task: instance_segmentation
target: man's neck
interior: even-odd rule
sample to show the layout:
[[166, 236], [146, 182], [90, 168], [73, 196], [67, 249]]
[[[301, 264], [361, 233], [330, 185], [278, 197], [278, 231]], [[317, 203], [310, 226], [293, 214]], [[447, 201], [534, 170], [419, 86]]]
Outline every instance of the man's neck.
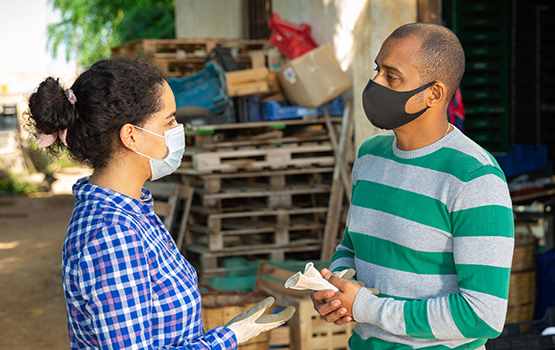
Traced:
[[445, 118], [440, 121], [434, 123], [422, 120], [414, 124], [418, 119], [404, 126], [394, 129], [397, 141], [397, 147], [402, 150], [409, 151], [419, 149], [427, 146], [439, 140], [448, 134], [452, 129], [446, 118]]

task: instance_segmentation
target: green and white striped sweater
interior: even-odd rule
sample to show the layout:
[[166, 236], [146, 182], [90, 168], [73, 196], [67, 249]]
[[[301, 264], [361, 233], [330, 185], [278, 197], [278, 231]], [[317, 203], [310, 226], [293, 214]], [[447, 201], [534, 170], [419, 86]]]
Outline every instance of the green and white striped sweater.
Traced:
[[504, 175], [494, 158], [456, 128], [451, 133], [431, 145], [412, 151], [403, 151], [397, 148], [394, 133], [388, 132], [372, 137], [362, 145], [353, 168], [352, 200], [344, 236], [333, 257], [330, 268], [333, 272], [352, 267], [357, 271], [357, 278], [367, 286], [379, 288], [381, 294], [375, 297], [363, 288], [356, 296], [353, 306], [353, 315], [358, 324], [349, 342], [350, 349], [476, 349], [502, 332], [506, 313], [511, 264], [514, 245], [514, 225], [511, 200]]

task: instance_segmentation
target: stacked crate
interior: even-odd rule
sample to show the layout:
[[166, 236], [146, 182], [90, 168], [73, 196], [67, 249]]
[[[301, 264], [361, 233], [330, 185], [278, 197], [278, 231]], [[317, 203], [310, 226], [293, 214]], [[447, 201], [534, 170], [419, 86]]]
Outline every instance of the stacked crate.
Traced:
[[500, 152], [507, 151], [510, 145], [509, 76], [509, 51], [508, 2], [504, 0], [444, 0], [443, 4], [445, 24], [454, 31], [461, 41], [466, 57], [466, 71], [461, 83], [461, 90], [466, 117], [465, 126], [466, 134], [489, 151], [494, 152]]
[[[203, 280], [226, 275], [223, 259], [242, 256], [248, 260], [266, 259], [275, 260], [294, 259], [298, 260], [319, 259], [335, 159], [323, 117], [312, 117], [306, 119], [197, 126], [186, 133], [187, 144], [182, 164], [178, 170], [183, 182], [195, 188], [195, 195], [189, 217], [184, 254], [193, 264]], [[335, 127], [341, 118], [332, 117]]]
[[197, 71], [203, 68], [205, 61], [218, 58], [212, 54], [214, 49], [218, 48], [223, 49], [229, 49], [236, 63], [244, 68], [258, 67], [265, 64], [266, 57], [269, 45], [267, 40], [216, 39], [140, 39], [124, 43], [111, 49], [113, 56], [142, 56], [152, 58], [155, 63], [165, 70], [168, 77], [180, 77], [188, 75]]

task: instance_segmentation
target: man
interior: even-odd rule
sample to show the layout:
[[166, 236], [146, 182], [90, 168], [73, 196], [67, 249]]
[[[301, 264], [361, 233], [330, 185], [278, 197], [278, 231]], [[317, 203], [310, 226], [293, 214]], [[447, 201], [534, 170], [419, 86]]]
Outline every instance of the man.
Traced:
[[341, 324], [356, 320], [357, 324], [349, 343], [350, 349], [482, 349], [488, 338], [497, 337], [502, 330], [506, 314], [511, 263], [514, 244], [514, 226], [511, 200], [504, 175], [493, 157], [446, 120], [446, 109], [464, 74], [464, 54], [460, 42], [450, 30], [434, 24], [414, 23], [397, 28], [385, 41], [376, 59], [376, 76], [368, 84], [363, 93], [364, 110], [371, 123], [380, 128], [392, 130], [372, 137], [362, 145], [353, 168], [353, 193], [344, 237], [332, 259], [331, 272], [353, 267], [357, 272], [356, 279], [366, 286], [380, 289], [377, 296], [354, 282], [339, 278], [325, 268], [321, 274], [340, 290], [337, 294], [330, 290], [311, 293], [315, 309], [329, 322]]

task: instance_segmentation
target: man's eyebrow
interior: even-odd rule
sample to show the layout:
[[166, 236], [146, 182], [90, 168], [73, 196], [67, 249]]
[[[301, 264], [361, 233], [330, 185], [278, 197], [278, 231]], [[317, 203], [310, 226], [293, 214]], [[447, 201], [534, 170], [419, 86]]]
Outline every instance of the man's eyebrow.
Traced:
[[[389, 70], [397, 73], [401, 75], [403, 75], [403, 74], [398, 68], [386, 65], [382, 65], [381, 67], [385, 68]], [[380, 65], [375, 61], [375, 64], [379, 67]]]
[[174, 111], [165, 118], [167, 119], [171, 119], [169, 118], [175, 117], [176, 113], [176, 111]]

